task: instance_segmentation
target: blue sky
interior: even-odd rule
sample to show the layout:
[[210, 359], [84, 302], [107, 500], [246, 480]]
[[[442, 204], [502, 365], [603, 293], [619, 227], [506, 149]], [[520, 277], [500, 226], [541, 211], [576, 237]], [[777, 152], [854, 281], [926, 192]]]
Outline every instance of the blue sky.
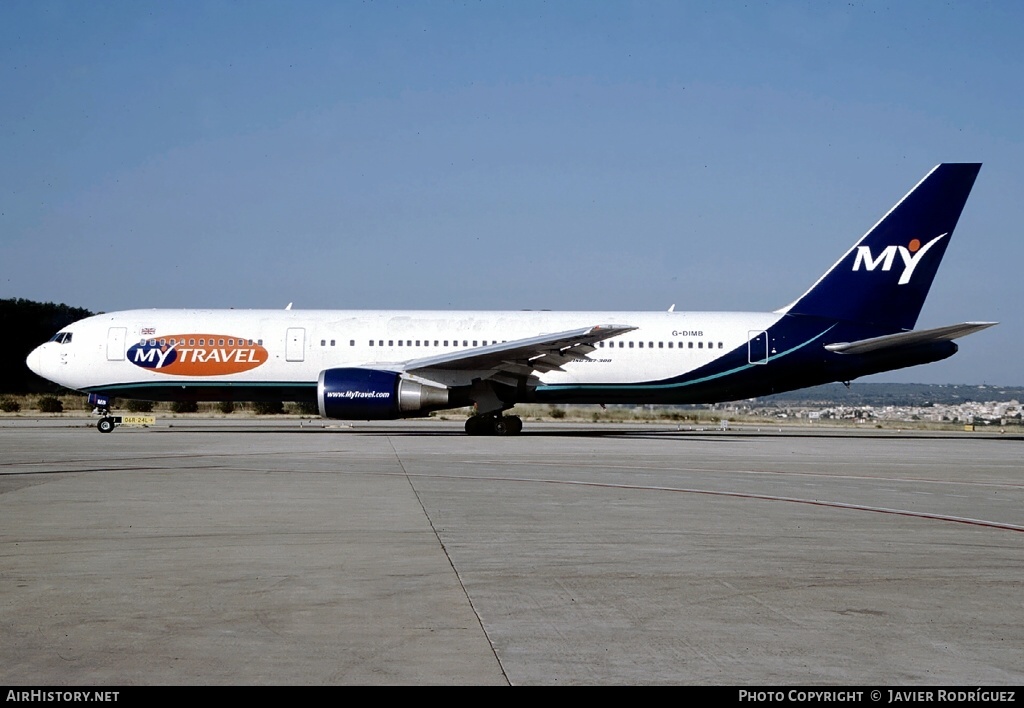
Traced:
[[998, 319], [1002, 325], [962, 340], [960, 353], [947, 361], [870, 380], [1024, 385], [1024, 240], [1024, 140], [1024, 4], [1013, 2], [454, 2], [60, 2], [4, 0], [0, 10], [0, 296], [66, 303], [99, 311], [144, 307], [394, 308], [648, 310], [771, 310], [796, 298], [937, 162], [985, 163], [917, 326]]

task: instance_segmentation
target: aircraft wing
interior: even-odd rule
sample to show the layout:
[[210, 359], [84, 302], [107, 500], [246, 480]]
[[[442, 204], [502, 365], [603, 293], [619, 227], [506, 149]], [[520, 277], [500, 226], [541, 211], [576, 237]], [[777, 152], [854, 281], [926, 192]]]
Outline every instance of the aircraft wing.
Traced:
[[850, 342], [833, 343], [825, 345], [825, 349], [833, 352], [847, 354], [862, 354], [885, 349], [938, 341], [948, 341], [968, 335], [995, 325], [995, 322], [968, 322], [931, 329], [916, 331], [910, 331]]
[[406, 361], [399, 365], [400, 370], [429, 378], [445, 379], [449, 382], [469, 383], [476, 377], [514, 385], [536, 374], [556, 370], [561, 370], [561, 366], [575, 359], [582, 359], [595, 350], [595, 343], [637, 329], [633, 326], [603, 324], [584, 328], [542, 335]]

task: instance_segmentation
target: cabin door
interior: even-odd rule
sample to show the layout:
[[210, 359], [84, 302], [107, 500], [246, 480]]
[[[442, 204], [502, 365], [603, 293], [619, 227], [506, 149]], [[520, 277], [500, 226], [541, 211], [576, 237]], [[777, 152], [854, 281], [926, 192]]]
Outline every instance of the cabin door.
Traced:
[[112, 327], [108, 329], [108, 335], [106, 349], [106, 356], [108, 361], [123, 361], [125, 358], [125, 344], [127, 329], [123, 327]]
[[286, 335], [286, 361], [293, 362], [300, 362], [304, 360], [304, 352], [305, 328], [288, 328]]
[[768, 339], [766, 331], [748, 331], [748, 362], [752, 364], [767, 365], [768, 357]]

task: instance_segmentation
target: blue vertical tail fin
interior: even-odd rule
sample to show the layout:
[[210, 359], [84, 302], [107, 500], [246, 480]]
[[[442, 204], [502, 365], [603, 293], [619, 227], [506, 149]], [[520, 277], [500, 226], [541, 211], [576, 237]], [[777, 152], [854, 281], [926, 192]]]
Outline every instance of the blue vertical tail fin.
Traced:
[[893, 331], [913, 329], [940, 263], [981, 166], [973, 163], [937, 165], [797, 301], [785, 308], [784, 312], [876, 325]]

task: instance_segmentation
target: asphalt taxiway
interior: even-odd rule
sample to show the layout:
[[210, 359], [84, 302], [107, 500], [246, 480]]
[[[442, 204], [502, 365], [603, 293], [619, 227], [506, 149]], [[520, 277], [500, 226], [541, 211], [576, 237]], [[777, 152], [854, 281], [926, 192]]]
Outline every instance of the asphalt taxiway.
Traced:
[[160, 420], [155, 427], [100, 434], [83, 419], [4, 418], [0, 431], [0, 682], [16, 685], [261, 684], [643, 684], [1021, 685], [1024, 681], [1024, 444], [1023, 436], [789, 429], [677, 430], [675, 426], [531, 424], [518, 437], [466, 437], [459, 423], [435, 421], [325, 425], [294, 420]]

